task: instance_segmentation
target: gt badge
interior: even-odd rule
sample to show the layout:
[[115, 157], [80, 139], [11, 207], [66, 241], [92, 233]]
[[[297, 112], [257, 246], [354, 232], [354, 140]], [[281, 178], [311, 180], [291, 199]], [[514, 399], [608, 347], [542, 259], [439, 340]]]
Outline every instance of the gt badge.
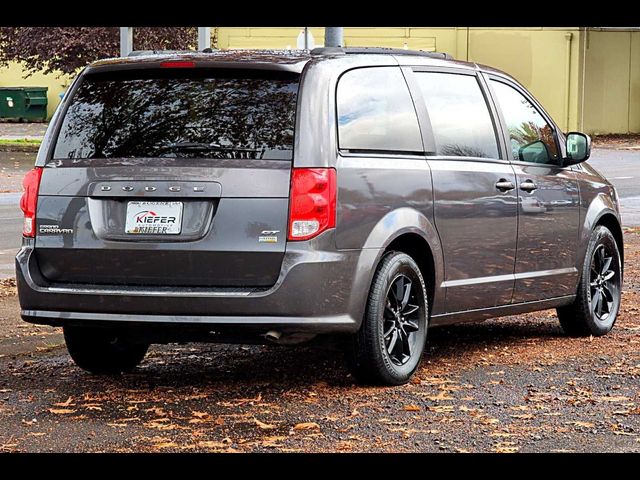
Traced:
[[258, 238], [259, 243], [277, 243], [278, 239], [277, 234], [281, 231], [275, 230], [265, 230], [263, 231], [262, 231]]

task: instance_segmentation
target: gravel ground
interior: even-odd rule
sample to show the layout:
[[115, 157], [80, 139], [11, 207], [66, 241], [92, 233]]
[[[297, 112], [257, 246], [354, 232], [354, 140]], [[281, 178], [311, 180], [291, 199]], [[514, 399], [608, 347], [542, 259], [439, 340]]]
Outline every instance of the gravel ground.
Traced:
[[640, 134], [612, 134], [596, 135], [592, 136], [592, 145], [597, 148], [620, 149], [640, 150]]
[[152, 451], [291, 452], [388, 452], [640, 452], [640, 230], [626, 231], [626, 268], [622, 310], [613, 332], [603, 338], [564, 338], [552, 310], [479, 323], [435, 329], [429, 332], [428, 350], [413, 383], [395, 388], [357, 386], [345, 367], [339, 339], [325, 338], [305, 347], [279, 347], [196, 344], [153, 346], [143, 364], [132, 374], [106, 378], [89, 375], [74, 366], [62, 346], [58, 330], [21, 324], [12, 282], [4, 281], [0, 292], [0, 451], [77, 451], [140, 452]]

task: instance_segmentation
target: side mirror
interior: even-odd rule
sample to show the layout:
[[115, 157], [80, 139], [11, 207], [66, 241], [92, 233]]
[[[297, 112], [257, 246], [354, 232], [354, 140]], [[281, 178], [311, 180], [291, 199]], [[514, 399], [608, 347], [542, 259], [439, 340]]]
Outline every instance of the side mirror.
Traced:
[[591, 149], [591, 140], [589, 136], [583, 133], [577, 132], [569, 132], [566, 137], [566, 146], [567, 158], [564, 159], [564, 165], [566, 166], [580, 163], [586, 160], [590, 157]]

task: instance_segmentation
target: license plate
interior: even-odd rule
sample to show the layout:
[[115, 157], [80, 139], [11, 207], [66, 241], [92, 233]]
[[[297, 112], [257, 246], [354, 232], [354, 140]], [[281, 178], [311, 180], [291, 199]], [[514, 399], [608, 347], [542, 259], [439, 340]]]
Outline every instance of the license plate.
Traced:
[[180, 234], [181, 230], [183, 202], [167, 202], [129, 201], [127, 207], [125, 233], [129, 234], [148, 235], [175, 235]]

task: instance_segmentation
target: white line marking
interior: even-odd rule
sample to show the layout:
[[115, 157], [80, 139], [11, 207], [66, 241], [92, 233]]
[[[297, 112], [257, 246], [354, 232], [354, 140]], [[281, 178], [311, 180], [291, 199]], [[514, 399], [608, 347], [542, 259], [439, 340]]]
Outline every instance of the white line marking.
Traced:
[[609, 179], [614, 180], [631, 179], [635, 177], [631, 176], [621, 176], [619, 177], [612, 177]]

